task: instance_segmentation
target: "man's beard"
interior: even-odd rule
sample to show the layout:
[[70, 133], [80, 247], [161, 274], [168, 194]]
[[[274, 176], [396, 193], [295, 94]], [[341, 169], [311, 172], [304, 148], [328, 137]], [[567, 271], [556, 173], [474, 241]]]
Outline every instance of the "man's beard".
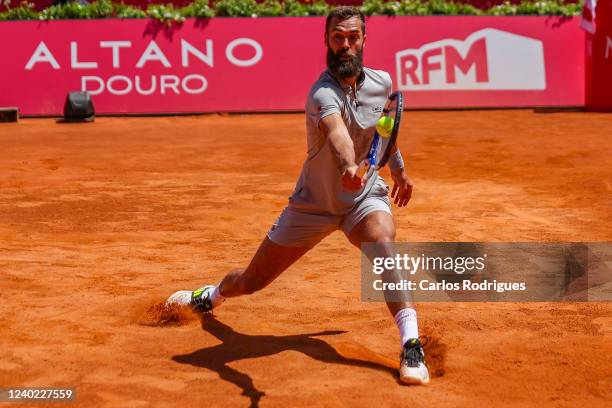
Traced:
[[[361, 72], [363, 68], [363, 49], [359, 49], [356, 55], [351, 56], [346, 52], [338, 52], [338, 54], [334, 54], [332, 50], [328, 46], [327, 55], [327, 65], [329, 69], [336, 77], [344, 79], [344, 78], [357, 77]], [[348, 55], [352, 58], [343, 61], [340, 57], [344, 55]]]

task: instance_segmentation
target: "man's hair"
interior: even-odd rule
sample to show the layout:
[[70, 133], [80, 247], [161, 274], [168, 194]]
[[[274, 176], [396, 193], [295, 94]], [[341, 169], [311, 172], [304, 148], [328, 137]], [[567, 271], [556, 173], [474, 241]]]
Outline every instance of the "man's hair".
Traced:
[[336, 18], [342, 21], [354, 17], [358, 17], [361, 21], [362, 29], [362, 33], [364, 36], [366, 32], [365, 19], [364, 15], [358, 7], [350, 6], [340, 6], [335, 8], [331, 11], [327, 17], [326, 22], [326, 36], [328, 33], [330, 24], [332, 19]]

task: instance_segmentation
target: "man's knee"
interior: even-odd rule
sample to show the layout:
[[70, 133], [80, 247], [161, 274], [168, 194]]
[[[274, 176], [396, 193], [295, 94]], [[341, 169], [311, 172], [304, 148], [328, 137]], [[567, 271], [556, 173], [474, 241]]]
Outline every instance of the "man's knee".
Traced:
[[395, 238], [395, 227], [392, 216], [385, 212], [377, 211], [367, 215], [354, 229], [349, 237], [352, 243], [359, 245], [364, 242], [385, 243], [394, 242]]
[[368, 238], [369, 242], [382, 243], [390, 243], [395, 241], [395, 229], [393, 224], [389, 225], [385, 224], [380, 224], [370, 230], [368, 234]]

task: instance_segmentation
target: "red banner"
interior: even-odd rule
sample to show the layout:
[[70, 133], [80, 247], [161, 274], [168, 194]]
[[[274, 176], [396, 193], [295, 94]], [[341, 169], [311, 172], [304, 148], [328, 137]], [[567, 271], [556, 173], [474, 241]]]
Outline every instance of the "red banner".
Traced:
[[586, 51], [586, 66], [587, 70], [586, 79], [586, 106], [587, 110], [612, 112], [612, 0], [599, 0], [597, 3], [595, 18], [590, 20], [591, 24], [587, 25], [583, 24], [583, 28], [589, 28], [591, 33], [587, 34]]
[[[46, 22], [0, 22], [0, 38], [11, 39], [0, 44], [3, 62], [0, 66], [0, 106], [18, 106], [22, 115], [61, 115], [66, 94], [70, 91], [85, 90], [91, 92], [97, 113], [176, 113], [226, 111], [273, 111], [302, 110], [307, 92], [325, 66], [324, 18], [216, 18], [208, 20], [189, 19], [183, 25], [168, 28], [152, 20], [70, 20]], [[584, 35], [577, 19], [549, 17], [373, 17], [367, 20], [367, 37], [364, 57], [366, 66], [391, 72], [395, 87], [406, 92], [407, 106], [411, 108], [541, 106], [584, 105]]]

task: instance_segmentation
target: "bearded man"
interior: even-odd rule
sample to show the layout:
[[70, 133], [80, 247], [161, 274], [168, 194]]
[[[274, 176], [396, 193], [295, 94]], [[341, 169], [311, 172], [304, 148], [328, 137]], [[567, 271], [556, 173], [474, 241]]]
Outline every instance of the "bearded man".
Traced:
[[[379, 243], [380, 256], [394, 257], [391, 244], [395, 238], [395, 227], [388, 195], [390, 189], [376, 172], [366, 180], [358, 176], [358, 165], [367, 155], [383, 107], [392, 91], [392, 82], [388, 73], [364, 67], [362, 55], [366, 39], [365, 17], [356, 7], [338, 7], [329, 14], [326, 21], [325, 38], [327, 49], [327, 70], [323, 72], [309, 93], [305, 107], [308, 153], [301, 174], [287, 206], [267, 234], [247, 268], [231, 270], [217, 286], [207, 285], [194, 291], [184, 290], [176, 292], [166, 302], [187, 306], [202, 314], [218, 309], [227, 298], [251, 294], [265, 287], [325, 237], [337, 230], [342, 230], [351, 243], [361, 249], [361, 243]], [[416, 313], [408, 295], [400, 301], [387, 299], [387, 305], [399, 329], [401, 338], [400, 377], [402, 382], [410, 384], [424, 384], [430, 380], [419, 338]], [[412, 194], [412, 184], [404, 169], [401, 153], [396, 147], [389, 161], [394, 186], [391, 196], [398, 207], [406, 206]], [[398, 281], [394, 271], [390, 271], [382, 279]], [[316, 298], [309, 298], [308, 302], [316, 302]]]

